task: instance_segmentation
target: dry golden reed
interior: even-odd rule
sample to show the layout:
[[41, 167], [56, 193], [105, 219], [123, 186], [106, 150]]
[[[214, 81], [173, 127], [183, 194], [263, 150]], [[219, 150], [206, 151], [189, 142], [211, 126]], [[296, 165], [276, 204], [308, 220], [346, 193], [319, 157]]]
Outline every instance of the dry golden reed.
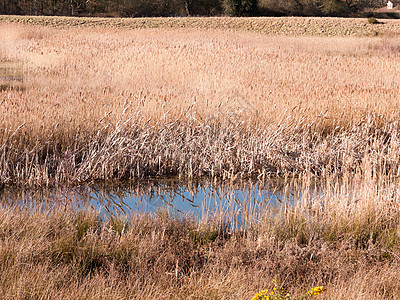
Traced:
[[100, 179], [129, 178], [148, 175], [215, 176], [223, 178], [237, 176], [262, 176], [288, 174], [295, 175], [310, 171], [316, 174], [354, 172], [366, 164], [372, 167], [371, 172], [394, 175], [398, 174], [398, 129], [399, 109], [397, 104], [400, 91], [398, 37], [394, 35], [371, 37], [301, 37], [273, 36], [213, 29], [124, 29], [71, 27], [59, 29], [2, 22], [0, 28], [0, 61], [22, 65], [23, 75], [23, 88], [6, 88], [1, 91], [0, 168], [3, 182], [47, 185], [68, 180], [78, 182]]
[[[62, 22], [58, 28], [10, 23], [4, 16], [0, 28], [0, 68], [13, 65], [23, 73], [23, 80], [6, 78], [0, 93], [0, 183], [68, 187], [85, 181], [136, 178], [151, 175], [205, 176], [233, 180], [243, 177], [283, 176], [288, 191], [297, 183], [301, 191], [301, 202], [261, 214], [257, 222], [249, 222], [246, 230], [234, 231], [228, 224], [213, 220], [176, 219], [162, 212], [155, 216], [135, 215], [129, 221], [122, 218], [104, 218], [95, 213], [74, 211], [67, 207], [22, 210], [18, 205], [9, 208], [3, 200], [0, 217], [0, 296], [6, 299], [53, 298], [123, 299], [146, 298], [245, 299], [264, 289], [277, 276], [294, 297], [314, 286], [327, 287], [320, 299], [395, 299], [400, 297], [398, 277], [400, 231], [398, 180], [400, 172], [399, 92], [399, 38], [395, 33], [375, 36], [348, 36], [343, 33], [334, 37], [312, 36], [289, 36], [230, 31], [213, 28], [213, 19], [185, 19], [181, 22], [209, 22], [208, 29], [138, 29], [67, 25], [80, 19], [22, 18], [22, 22]], [[214, 22], [248, 22], [253, 25], [264, 20], [220, 18]], [[325, 20], [303, 19], [277, 19], [276, 22], [321, 22]], [[164, 22], [165, 26], [179, 20], [150, 19], [145, 22]], [[317, 176], [319, 189], [311, 190]], [[92, 22], [124, 22], [97, 19]], [[357, 27], [367, 20], [356, 20]], [[340, 20], [326, 19], [328, 23]]]

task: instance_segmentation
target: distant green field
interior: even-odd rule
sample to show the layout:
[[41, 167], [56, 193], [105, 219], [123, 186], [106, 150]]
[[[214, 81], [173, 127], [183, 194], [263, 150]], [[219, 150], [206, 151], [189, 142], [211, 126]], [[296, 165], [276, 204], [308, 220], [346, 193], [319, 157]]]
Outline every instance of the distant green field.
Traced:
[[400, 33], [400, 20], [381, 20], [380, 24], [369, 24], [367, 19], [357, 18], [334, 18], [302, 17], [267, 17], [245, 18], [213, 17], [156, 18], [103, 18], [81, 17], [54, 17], [32, 16], [0, 16], [0, 22], [11, 22], [36, 25], [44, 25], [62, 28], [74, 26], [91, 27], [140, 28], [191, 28], [241, 30], [259, 32], [272, 35], [282, 35], [299, 36], [303, 35], [322, 36], [368, 36], [389, 33]]

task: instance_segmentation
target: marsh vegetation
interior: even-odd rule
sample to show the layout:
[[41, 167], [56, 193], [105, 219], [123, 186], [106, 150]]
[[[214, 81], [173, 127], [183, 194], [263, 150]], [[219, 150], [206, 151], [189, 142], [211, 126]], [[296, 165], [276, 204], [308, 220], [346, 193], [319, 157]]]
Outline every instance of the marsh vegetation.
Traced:
[[[189, 182], [204, 179], [235, 184], [244, 180], [265, 184], [270, 178], [280, 178], [283, 191], [297, 184], [303, 199], [281, 209], [261, 211], [244, 229], [237, 230], [229, 220], [213, 217], [196, 220], [165, 213], [105, 217], [97, 212], [76, 209], [66, 202], [41, 209], [3, 203], [0, 213], [0, 289], [5, 298], [133, 298], [249, 298], [278, 276], [294, 297], [314, 286], [324, 285], [328, 289], [320, 297], [328, 299], [400, 298], [398, 275], [400, 230], [399, 198], [400, 150], [399, 106], [400, 86], [400, 52], [397, 20], [374, 25], [365, 20], [354, 20], [354, 26], [331, 28], [332, 19], [295, 18], [271, 20], [271, 28], [254, 29], [256, 19], [182, 19], [183, 29], [179, 29], [179, 20], [151, 19], [159, 28], [130, 28], [122, 22], [108, 26], [101, 20], [67, 26], [78, 19], [17, 18], [13, 21], [9, 18], [0, 23], [0, 62], [19, 62], [24, 89], [8, 87], [0, 90], [0, 179], [5, 187], [76, 189], [86, 184], [124, 180], [136, 181], [151, 176], [172, 176]], [[309, 22], [315, 33], [296, 26], [297, 22]], [[310, 196], [316, 181], [324, 192]], [[287, 25], [275, 32], [276, 21]], [[379, 26], [380, 33], [374, 34], [370, 26]], [[27, 20], [38, 22], [34, 25], [20, 24]], [[46, 19], [51, 26], [38, 25]]]

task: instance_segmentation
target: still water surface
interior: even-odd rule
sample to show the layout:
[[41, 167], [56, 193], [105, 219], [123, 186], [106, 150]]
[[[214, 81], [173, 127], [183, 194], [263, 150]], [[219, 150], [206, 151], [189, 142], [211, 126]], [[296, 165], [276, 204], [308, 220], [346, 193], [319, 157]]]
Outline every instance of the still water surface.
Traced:
[[215, 214], [222, 214], [226, 217], [230, 217], [240, 224], [249, 214], [253, 216], [266, 209], [275, 210], [294, 203], [302, 198], [302, 189], [292, 185], [284, 184], [282, 180], [270, 180], [266, 183], [248, 181], [233, 183], [219, 183], [203, 181], [199, 182], [186, 181], [172, 178], [155, 178], [139, 181], [114, 184], [95, 184], [76, 187], [72, 188], [62, 187], [55, 189], [42, 189], [34, 190], [5, 188], [0, 193], [1, 204], [8, 206], [17, 206], [21, 205], [28, 208], [43, 208], [57, 206], [71, 206], [77, 209], [92, 209], [98, 211], [103, 215], [130, 215], [137, 212], [154, 213], [161, 210], [165, 210], [175, 215], [189, 216], [195, 218], [201, 218]]

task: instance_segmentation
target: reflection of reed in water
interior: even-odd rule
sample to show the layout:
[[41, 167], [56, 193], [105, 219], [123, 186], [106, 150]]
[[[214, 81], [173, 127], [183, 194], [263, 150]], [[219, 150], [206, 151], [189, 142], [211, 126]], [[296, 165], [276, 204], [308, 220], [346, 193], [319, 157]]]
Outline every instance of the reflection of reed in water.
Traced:
[[0, 205], [3, 207], [12, 207], [21, 206], [21, 208], [38, 208], [38, 209], [51, 207], [56, 209], [62, 207], [70, 207], [78, 209], [87, 207], [90, 198], [88, 194], [88, 190], [84, 187], [80, 187], [72, 189], [62, 188], [51, 189], [47, 188], [27, 189], [18, 187], [6, 186], [0, 192]]
[[291, 205], [291, 201], [301, 198], [300, 192], [302, 187], [298, 180], [270, 180], [265, 182], [246, 180], [238, 180], [231, 182], [188, 181], [176, 178], [154, 178], [150, 179], [115, 183], [100, 183], [78, 186], [73, 188], [63, 187], [52, 189], [41, 189], [33, 190], [5, 188], [0, 194], [0, 200], [3, 205], [34, 207], [55, 207], [66, 206], [78, 209], [86, 209], [103, 210], [107, 214], [117, 215], [135, 212], [148, 212], [153, 213], [160, 209], [165, 209], [175, 214], [186, 215], [196, 215], [202, 219], [211, 219], [221, 215], [225, 218], [229, 218], [230, 224], [252, 222], [257, 216], [260, 208], [272, 210], [276, 210], [286, 205]]

